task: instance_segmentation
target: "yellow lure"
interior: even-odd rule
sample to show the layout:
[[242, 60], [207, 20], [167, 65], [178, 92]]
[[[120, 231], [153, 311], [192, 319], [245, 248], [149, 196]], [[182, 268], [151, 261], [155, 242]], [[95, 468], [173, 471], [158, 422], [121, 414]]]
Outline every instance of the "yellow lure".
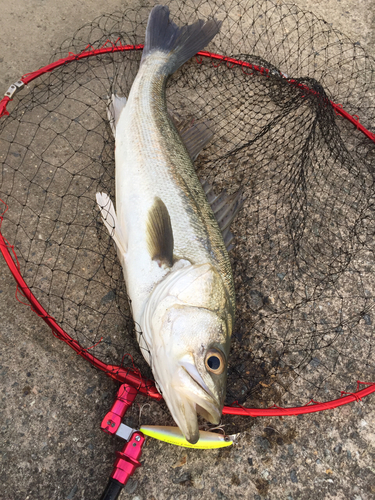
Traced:
[[235, 436], [224, 436], [216, 433], [204, 431], [199, 432], [200, 436], [198, 441], [194, 444], [189, 443], [184, 437], [178, 427], [166, 426], [146, 426], [140, 426], [140, 431], [147, 436], [178, 446], [199, 449], [215, 449], [229, 446], [233, 444]]

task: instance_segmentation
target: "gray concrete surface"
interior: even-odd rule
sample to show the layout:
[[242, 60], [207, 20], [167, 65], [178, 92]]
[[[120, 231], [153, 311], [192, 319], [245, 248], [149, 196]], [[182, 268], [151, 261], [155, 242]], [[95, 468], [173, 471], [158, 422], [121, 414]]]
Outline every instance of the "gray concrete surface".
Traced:
[[[119, 440], [104, 435], [99, 428], [101, 420], [111, 405], [116, 388], [112, 381], [91, 367], [55, 338], [41, 320], [28, 308], [15, 301], [15, 282], [0, 257], [0, 381], [1, 401], [0, 424], [0, 500], [71, 500], [99, 498], [112, 466], [115, 450], [121, 447]], [[256, 419], [248, 433], [243, 436], [237, 446], [221, 451], [200, 451], [180, 449], [152, 440], [148, 441], [142, 458], [143, 466], [129, 483], [121, 497], [136, 500], [161, 499], [285, 499], [289, 500], [330, 499], [370, 500], [375, 497], [375, 397], [369, 397], [364, 401], [326, 413], [300, 417]], [[49, 0], [3, 0], [1, 4], [0, 59], [0, 88], [3, 92], [22, 75], [47, 63], [54, 49], [84, 23], [103, 13], [125, 8], [127, 2], [111, 0], [100, 2], [96, 0], [53, 2]], [[373, 53], [375, 42], [375, 6], [372, 0], [296, 0], [299, 7], [316, 13]], [[136, 420], [138, 411], [135, 407], [133, 415]]]

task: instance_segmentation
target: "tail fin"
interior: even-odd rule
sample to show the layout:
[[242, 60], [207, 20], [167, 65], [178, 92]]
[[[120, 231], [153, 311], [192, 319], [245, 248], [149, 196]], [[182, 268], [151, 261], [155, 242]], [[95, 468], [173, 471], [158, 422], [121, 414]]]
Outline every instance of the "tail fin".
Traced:
[[183, 64], [201, 50], [203, 50], [219, 31], [222, 23], [214, 18], [207, 21], [199, 20], [191, 25], [179, 27], [169, 19], [169, 8], [166, 6], [156, 5], [150, 13], [146, 30], [145, 42], [142, 57], [141, 64], [153, 51], [159, 51], [171, 54], [170, 62], [168, 60], [168, 73], [172, 74]]

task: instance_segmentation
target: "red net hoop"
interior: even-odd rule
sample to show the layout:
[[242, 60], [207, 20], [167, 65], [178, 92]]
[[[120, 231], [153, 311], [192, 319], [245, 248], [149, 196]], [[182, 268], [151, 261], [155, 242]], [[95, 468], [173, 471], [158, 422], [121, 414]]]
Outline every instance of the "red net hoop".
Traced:
[[[355, 113], [361, 108], [366, 100], [366, 96], [356, 100], [354, 104], [348, 99], [348, 111], [344, 110], [347, 106], [336, 103], [334, 99], [328, 98], [322, 87], [318, 86], [315, 81], [306, 77], [301, 78], [299, 71], [298, 77], [290, 77], [277, 67], [273, 61], [267, 62], [262, 51], [260, 56], [249, 56], [244, 52], [242, 57], [235, 57], [231, 55], [223, 55], [219, 53], [203, 51], [197, 54], [195, 61], [189, 63], [186, 74], [180, 74], [173, 83], [173, 91], [185, 82], [185, 78], [191, 77], [193, 71], [199, 74], [199, 68], [204, 68], [204, 72], [212, 78], [221, 76], [227, 82], [233, 80], [244, 85], [246, 80], [253, 77], [258, 85], [261, 80], [271, 82], [265, 85], [268, 93], [275, 92], [270, 98], [276, 102], [275, 109], [279, 103], [281, 109], [289, 98], [287, 93], [291, 92], [289, 106], [294, 107], [293, 103], [298, 99], [300, 113], [303, 114], [306, 103], [315, 103], [316, 107], [314, 112], [317, 113], [323, 110], [328, 114], [332, 110], [338, 118], [343, 120], [336, 123], [340, 128], [340, 133], [348, 136], [353, 135], [353, 143], [348, 151], [339, 154], [335, 149], [336, 144], [328, 154], [323, 152], [320, 143], [315, 143], [308, 153], [314, 150], [315, 160], [336, 157], [332, 163], [341, 165], [349, 162], [347, 155], [354, 157], [353, 151], [363, 159], [363, 163], [366, 167], [370, 161], [374, 150], [371, 145], [375, 142], [375, 134], [366, 128], [370, 120], [369, 116], [365, 117], [364, 126]], [[96, 354], [103, 339], [102, 335], [94, 337], [85, 347], [80, 340], [75, 340], [71, 332], [66, 331], [55, 317], [49, 313], [49, 309], [43, 306], [41, 299], [36, 296], [33, 290], [35, 286], [35, 278], [32, 278], [34, 286], [28, 286], [28, 280], [23, 273], [25, 266], [25, 249], [21, 249], [22, 258], [24, 262], [20, 265], [17, 258], [18, 250], [17, 243], [9, 243], [7, 239], [7, 232], [0, 233], [0, 249], [6, 261], [8, 266], [16, 280], [18, 289], [23, 299], [27, 299], [31, 307], [50, 327], [56, 337], [65, 342], [79, 355], [114, 379], [120, 382], [126, 382], [137, 388], [140, 392], [156, 400], [160, 400], [161, 396], [157, 391], [153, 382], [150, 378], [143, 378], [138, 372], [115, 363], [111, 364], [101, 360]], [[92, 64], [92, 68], [96, 68], [102, 64], [107, 64], [107, 57], [112, 58], [110, 63], [114, 66], [124, 64], [121, 59], [115, 59], [120, 54], [129, 53], [125, 61], [131, 61], [132, 67], [136, 68], [143, 45], [139, 43], [132, 44], [124, 43], [124, 37], [115, 38], [116, 28], [112, 38], [105, 38], [108, 34], [106, 30], [102, 29], [105, 41], [101, 40], [90, 43], [75, 53], [70, 51], [67, 57], [60, 59], [35, 72], [24, 75], [20, 80], [21, 84], [15, 85], [14, 90], [22, 89], [23, 85], [28, 85], [35, 81], [32, 95], [36, 102], [40, 102], [43, 109], [48, 110], [48, 99], [56, 99], [56, 93], [52, 86], [56, 85], [68, 92], [64, 87], [66, 75], [70, 78], [76, 74], [83, 76], [84, 72], [80, 72], [80, 64], [84, 61], [98, 61]], [[246, 408], [242, 406], [242, 402], [238, 402], [235, 396], [231, 397], [231, 404], [224, 407], [223, 413], [229, 415], [254, 416], [272, 416], [295, 415], [316, 412], [337, 407], [360, 399], [375, 391], [375, 383], [357, 382], [357, 386], [353, 391], [341, 391], [341, 397], [324, 402], [318, 402], [312, 399], [306, 404], [300, 404], [296, 406], [287, 406], [281, 407], [274, 405], [268, 408]], [[350, 330], [355, 322], [359, 323], [361, 318], [365, 318], [365, 323], [367, 324], [372, 305], [367, 299], [367, 293], [362, 282], [361, 287], [367, 307], [358, 313], [353, 321], [354, 316], [344, 321], [339, 321], [331, 330], [322, 328], [318, 342], [314, 330], [310, 337], [318, 344], [314, 348], [310, 348], [310, 361], [299, 366], [307, 366], [315, 359], [313, 353], [323, 349], [329, 349], [334, 340], [330, 337], [324, 345], [320, 343], [322, 338], [330, 335], [329, 331], [333, 330], [335, 339], [342, 334], [338, 328], [344, 329], [349, 325]], [[223, 159], [231, 161], [231, 158], [240, 164], [242, 160], [237, 154], [251, 144], [252, 145], [259, 139], [253, 139], [247, 143], [243, 139], [242, 143], [234, 144], [226, 151], [220, 142], [216, 146], [220, 151], [215, 158], [212, 150], [204, 157], [200, 170], [206, 177], [210, 177], [210, 169], [219, 168]], [[354, 218], [355, 220], [348, 230], [351, 235], [355, 234], [359, 241], [362, 237], [363, 221], [368, 219], [369, 208], [371, 204], [372, 193], [367, 195], [365, 204], [358, 194], [349, 201], [352, 207], [357, 203], [359, 218], [350, 213], [348, 219]], [[276, 316], [272, 309], [271, 291], [274, 287], [270, 286], [267, 294], [262, 291], [253, 290], [253, 284], [246, 290], [250, 292], [253, 302], [257, 303], [262, 302], [262, 307], [268, 307], [270, 312], [269, 318], [273, 317], [274, 324], [277, 324]], [[278, 314], [282, 317], [288, 314], [292, 317], [287, 320], [300, 325], [301, 318], [296, 314], [293, 318], [293, 312], [298, 310], [296, 304], [288, 309], [285, 305], [288, 299], [286, 297], [287, 291], [283, 290], [279, 292]], [[319, 270], [321, 274], [320, 281], [324, 282], [326, 276], [334, 274], [339, 275], [348, 264], [341, 264], [341, 254], [332, 259], [329, 255], [331, 268], [327, 270], [323, 264]], [[365, 174], [355, 173], [351, 174], [357, 179], [361, 178], [359, 182], [366, 193], [372, 191], [371, 171]], [[0, 103], [0, 116], [3, 116], [2, 120], [7, 120], [11, 118], [13, 110], [8, 118], [9, 113], [7, 107], [13, 96], [12, 89]], [[13, 138], [9, 138], [9, 132], [4, 125], [2, 140], [4, 145], [7, 140], [10, 145], [8, 148], [7, 159], [13, 146], [19, 144], [18, 136], [16, 131]], [[20, 120], [22, 109], [27, 110], [30, 105], [30, 98], [26, 92], [20, 105], [15, 111], [15, 120]], [[7, 191], [7, 176], [3, 173], [5, 187], [3, 191], [7, 197], [7, 202], [12, 212], [12, 196], [17, 197], [13, 192]], [[299, 229], [293, 230], [291, 237], [297, 250], [302, 249], [301, 237], [298, 233]], [[336, 208], [332, 208], [326, 200], [320, 200], [334, 219]], [[278, 202], [268, 197], [268, 207], [274, 207], [270, 212], [276, 213]], [[350, 188], [340, 181], [337, 185], [337, 189], [343, 189], [348, 198], [352, 195], [345, 192]], [[257, 383], [267, 391], [271, 385], [266, 381], [259, 379]], [[277, 275], [279, 281], [283, 282], [289, 271], [280, 271]], [[109, 88], [113, 87], [113, 81], [119, 78], [115, 70], [113, 76], [109, 77]], [[306, 210], [306, 217], [304, 221], [298, 220], [299, 224], [308, 227], [310, 223], [308, 219], [309, 215]], [[343, 254], [348, 252], [358, 245], [357, 241], [350, 240], [350, 249], [346, 248]], [[78, 40], [81, 44], [83, 38], [79, 32], [72, 44], [73, 48]], [[322, 224], [317, 230], [316, 236], [320, 238], [325, 229]], [[366, 248], [367, 256], [372, 255], [373, 250], [366, 240]], [[365, 77], [358, 69], [357, 80], [357, 85], [363, 83], [360, 79]], [[260, 124], [258, 128], [265, 127], [263, 131], [259, 132], [257, 137], [264, 133], [269, 124]], [[6, 164], [16, 172], [19, 169], [11, 161]], [[257, 329], [263, 313], [259, 313], [258, 324], [254, 321], [252, 327]], [[104, 150], [111, 142], [106, 134], [104, 142]], [[319, 299], [323, 292], [321, 290], [315, 297], [316, 304], [320, 304]], [[218, 175], [217, 186], [226, 181]], [[309, 262], [311, 256], [304, 255], [304, 263]], [[370, 358], [371, 347], [366, 352], [366, 360]], [[277, 9], [271, 2], [272, 11], [274, 16]], [[6, 219], [4, 210], [0, 218], [0, 222]], [[113, 26], [117, 26], [119, 19], [114, 17]], [[372, 229], [366, 232], [366, 239], [372, 234]], [[252, 376], [252, 371], [244, 368], [246, 374]], [[355, 262], [355, 266], [360, 269], [355, 257], [350, 260]], [[251, 307], [256, 310], [258, 315], [260, 309], [256, 305]], [[373, 366], [369, 363], [369, 370], [364, 375], [370, 373]], [[298, 186], [301, 190], [305, 189], [305, 183]], [[26, 152], [21, 163], [26, 162], [27, 152]], [[99, 21], [95, 27], [97, 31], [101, 25]], [[49, 75], [56, 75], [53, 83]], [[284, 248], [281, 238], [279, 242], [280, 248]], [[265, 350], [262, 355], [269, 355], [270, 351]], [[327, 232], [324, 236], [328, 241], [330, 237]], [[368, 57], [364, 56], [364, 61], [369, 64]], [[296, 221], [288, 222], [291, 228]], [[330, 296], [325, 289], [324, 293], [326, 298]], [[312, 22], [317, 23], [317, 19], [309, 18]], [[241, 266], [234, 270], [241, 273]], [[272, 231], [262, 230], [264, 235]], [[239, 245], [238, 254], [244, 247]], [[119, 88], [124, 89], [129, 83], [125, 84]], [[249, 364], [254, 359], [249, 355]], [[236, 374], [242, 380], [245, 376]], [[127, 14], [122, 17], [122, 23], [126, 18]], [[296, 199], [297, 206], [300, 202], [300, 198]], [[305, 207], [301, 201], [301, 211]], [[319, 242], [309, 242], [318, 246]], [[240, 304], [244, 294], [240, 294]], [[259, 8], [257, 1], [253, 6]], [[268, 152], [264, 149], [263, 153], [267, 156]], [[331, 160], [326, 159], [328, 167]], [[39, 78], [45, 79], [39, 84]], [[333, 241], [329, 243], [333, 247], [335, 243]], [[272, 241], [272, 234], [267, 240]], [[29, 144], [27, 150], [33, 149]], [[197, 79], [196, 86], [201, 84]], [[369, 84], [365, 83], [365, 91]], [[244, 175], [248, 182], [252, 181]], [[341, 193], [336, 194], [338, 200]], [[325, 182], [331, 182], [326, 177]], [[316, 259], [316, 253], [311, 258]], [[245, 313], [242, 318], [248, 318]], [[290, 14], [294, 18], [299, 16]], [[324, 76], [329, 80], [326, 72]], [[351, 187], [352, 191], [356, 191], [354, 187]], [[333, 368], [329, 368], [333, 375]], [[224, 73], [231, 76], [222, 76]], [[212, 100], [218, 99], [215, 95]], [[60, 113], [65, 115], [66, 110]], [[323, 248], [322, 255], [326, 253]], [[241, 90], [246, 93], [246, 88]], [[341, 229], [344, 234], [346, 229]], [[359, 389], [364, 384], [365, 388]], [[143, 27], [142, 22], [138, 26]], [[88, 66], [84, 66], [86, 72]], [[21, 103], [25, 103], [24, 109]], [[321, 125], [321, 131], [325, 128]], [[284, 304], [284, 310], [280, 305]], [[71, 66], [75, 69], [70, 71]], [[305, 136], [302, 131], [301, 137]], [[240, 333], [239, 342], [242, 338]], [[103, 102], [105, 97], [101, 96]], [[302, 271], [300, 266], [298, 272]], [[342, 79], [345, 76], [343, 71]], [[316, 306], [322, 309], [321, 305]], [[242, 73], [240, 77], [238, 71]], [[243, 106], [239, 109], [243, 111]], [[333, 115], [329, 115], [331, 120]], [[307, 139], [305, 145], [309, 143]], [[306, 155], [306, 150], [302, 149]], [[244, 401], [248, 401], [245, 396]], [[284, 367], [281, 371], [285, 372]], [[263, 52], [267, 52], [266, 48]], [[186, 104], [181, 108], [185, 108]], [[259, 123], [263, 120], [259, 119]], [[14, 237], [14, 241], [18, 240]]]

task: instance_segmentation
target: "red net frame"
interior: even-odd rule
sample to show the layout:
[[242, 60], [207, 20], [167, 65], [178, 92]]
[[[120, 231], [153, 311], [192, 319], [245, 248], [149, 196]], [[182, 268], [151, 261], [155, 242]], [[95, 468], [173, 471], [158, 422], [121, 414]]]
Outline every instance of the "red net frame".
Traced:
[[[134, 387], [141, 393], [156, 400], [163, 400], [152, 380], [144, 379], [139, 372], [115, 365], [104, 363], [90, 353], [88, 349], [83, 347], [59, 326], [56, 321], [42, 306], [31, 291], [21, 274], [14, 246], [10, 245], [1, 232], [1, 223], [8, 208], [4, 203], [5, 208], [0, 215], [0, 250], [7, 264], [17, 283], [16, 297], [19, 302], [25, 303], [17, 297], [19, 293], [28, 301], [31, 308], [38, 316], [42, 318], [51, 329], [55, 337], [69, 345], [77, 354], [118, 382], [125, 382]], [[245, 408], [239, 405], [235, 406], [224, 406], [223, 414], [257, 417], [264, 416], [277, 416], [298, 415], [317, 412], [336, 408], [361, 399], [375, 391], [375, 383], [357, 381], [357, 391], [352, 393], [341, 392], [340, 398], [322, 403], [312, 400], [303, 406], [282, 408], [275, 405], [269, 408]], [[143, 50], [143, 45], [123, 45], [119, 38], [114, 42], [107, 40], [100, 49], [95, 49], [89, 44], [80, 54], [69, 53], [67, 57], [58, 60], [36, 71], [22, 76], [19, 81], [26, 85], [41, 76], [71, 62], [91, 57], [114, 52]], [[255, 72], [267, 77], [269, 70], [260, 66], [222, 55], [201, 50], [196, 56], [196, 63], [200, 63], [203, 57], [212, 59], [212, 65], [226, 64], [228, 68], [240, 66], [245, 74], [250, 76]], [[344, 110], [341, 104], [329, 101], [336, 113], [350, 122], [369, 139], [375, 143], [375, 135], [364, 127], [360, 122], [358, 116], [353, 116]], [[8, 115], [7, 106], [12, 99], [12, 95], [7, 95], [0, 101], [0, 118]], [[314, 91], [283, 75], [291, 85], [297, 85], [307, 92]], [[14, 89], [20, 88], [19, 84]], [[363, 385], [367, 386], [360, 390]]]

